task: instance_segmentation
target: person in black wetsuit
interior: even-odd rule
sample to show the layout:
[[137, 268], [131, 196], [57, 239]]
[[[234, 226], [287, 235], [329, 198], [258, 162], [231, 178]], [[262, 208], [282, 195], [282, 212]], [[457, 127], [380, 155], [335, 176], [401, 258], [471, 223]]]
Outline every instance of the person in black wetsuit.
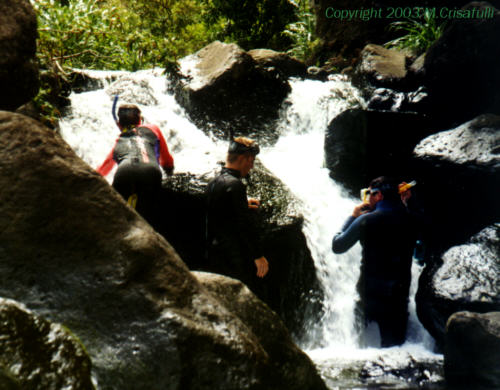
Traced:
[[355, 207], [353, 213], [346, 221], [341, 231], [334, 236], [332, 243], [332, 249], [334, 253], [344, 253], [359, 240], [362, 246], [362, 257], [360, 278], [357, 285], [361, 300], [359, 307], [366, 326], [373, 321], [379, 325], [382, 347], [404, 344], [408, 318], [408, 299], [411, 276], [412, 255], [415, 242], [415, 229], [413, 219], [401, 201], [397, 184], [391, 180], [381, 176], [370, 183], [369, 194], [369, 203], [363, 203]]
[[255, 158], [259, 152], [259, 148], [254, 141], [241, 137], [230, 141], [225, 167], [221, 170], [220, 174], [209, 183], [206, 190], [207, 202], [207, 254], [210, 270], [235, 278], [243, 282], [253, 291], [257, 289], [254, 277], [262, 278], [267, 274], [269, 267], [267, 260], [263, 255], [258, 239], [257, 234], [250, 217], [251, 210], [259, 207], [259, 200], [247, 198], [246, 188], [240, 178], [246, 177], [253, 166]]
[[124, 104], [119, 107], [117, 124], [121, 132], [113, 148], [105, 160], [97, 169], [100, 174], [106, 177], [117, 163], [119, 165], [113, 179], [113, 186], [123, 197], [132, 206], [154, 227], [156, 221], [158, 196], [161, 189], [162, 167], [169, 176], [173, 173], [174, 161], [169, 151], [165, 140], [159, 128], [155, 125], [142, 123], [141, 111], [136, 105]]

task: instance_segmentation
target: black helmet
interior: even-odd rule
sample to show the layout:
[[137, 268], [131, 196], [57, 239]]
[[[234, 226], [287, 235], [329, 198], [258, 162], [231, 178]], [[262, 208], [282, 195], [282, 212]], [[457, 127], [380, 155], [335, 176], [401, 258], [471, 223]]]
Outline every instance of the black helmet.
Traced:
[[228, 153], [240, 154], [249, 153], [255, 156], [260, 153], [260, 149], [257, 143], [254, 143], [249, 146], [248, 146], [233, 139], [230, 142], [228, 150]]

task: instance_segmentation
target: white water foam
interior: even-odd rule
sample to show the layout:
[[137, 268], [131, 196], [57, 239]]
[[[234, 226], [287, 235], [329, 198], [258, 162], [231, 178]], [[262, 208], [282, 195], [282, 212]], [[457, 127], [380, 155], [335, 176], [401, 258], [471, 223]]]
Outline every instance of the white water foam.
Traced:
[[[341, 187], [330, 179], [323, 160], [324, 130], [334, 117], [347, 108], [364, 104], [358, 93], [344, 77], [338, 76], [327, 82], [307, 80], [291, 80], [292, 90], [282, 111], [279, 129], [280, 137], [275, 146], [263, 148], [259, 158], [276, 176], [280, 178], [301, 201], [304, 218], [304, 231], [325, 296], [323, 317], [321, 321], [307, 324], [306, 337], [298, 342], [317, 364], [324, 376], [331, 375], [330, 369], [339, 359], [347, 363], [361, 360], [374, 361], [387, 361], [389, 355], [404, 367], [410, 356], [415, 360], [431, 360], [439, 362], [442, 356], [432, 353], [432, 339], [417, 320], [413, 298], [416, 291], [417, 279], [421, 269], [417, 264], [413, 265], [408, 342], [401, 347], [386, 349], [375, 348], [363, 349], [359, 347], [358, 334], [355, 329], [354, 307], [357, 296], [355, 285], [359, 276], [360, 254], [359, 244], [343, 255], [334, 255], [331, 250], [331, 240], [358, 201], [349, 197]], [[138, 99], [146, 121], [159, 125], [175, 158], [176, 172], [204, 173], [213, 169], [217, 162], [225, 158], [227, 142], [211, 140], [189, 120], [184, 110], [167, 91], [168, 82], [158, 69], [129, 74], [121, 72], [91, 72], [91, 76], [106, 80], [116, 78], [114, 82], [106, 81], [104, 89], [71, 95], [72, 111], [61, 122], [61, 135], [85, 161], [95, 168], [104, 160], [119, 133], [111, 116], [113, 95], [120, 91], [119, 83], [126, 79], [134, 93], [121, 95], [120, 102], [137, 103]], [[112, 180], [113, 172], [107, 179]]]

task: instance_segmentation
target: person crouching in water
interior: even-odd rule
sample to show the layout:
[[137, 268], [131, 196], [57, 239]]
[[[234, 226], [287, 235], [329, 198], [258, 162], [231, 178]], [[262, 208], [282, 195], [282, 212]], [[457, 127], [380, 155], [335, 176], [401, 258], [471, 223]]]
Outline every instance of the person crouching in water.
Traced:
[[258, 145], [248, 138], [240, 137], [230, 141], [225, 165], [218, 176], [209, 183], [206, 190], [207, 202], [207, 254], [209, 266], [211, 271], [238, 279], [244, 283], [256, 294], [260, 295], [258, 283], [255, 277], [262, 278], [267, 274], [269, 267], [267, 260], [263, 255], [258, 239], [257, 229], [253, 226], [250, 213], [259, 206], [259, 201], [255, 199], [248, 199], [246, 189], [241, 179], [247, 176], [253, 167], [255, 158], [259, 151]]
[[118, 120], [117, 124], [121, 132], [111, 151], [102, 164], [97, 168], [97, 172], [106, 177], [117, 163], [118, 166], [112, 185], [133, 208], [140, 214], [153, 226], [155, 225], [157, 210], [157, 204], [161, 186], [162, 175], [161, 168], [163, 168], [168, 175], [172, 175], [174, 167], [174, 161], [169, 151], [165, 140], [159, 128], [152, 124], [142, 124], [141, 110], [134, 104], [122, 104], [118, 110]]
[[335, 235], [332, 241], [332, 249], [334, 253], [344, 253], [359, 240], [362, 247], [361, 273], [357, 286], [361, 301], [359, 307], [366, 326], [371, 322], [376, 322], [379, 326], [382, 347], [387, 347], [403, 344], [405, 340], [408, 317], [408, 299], [411, 276], [412, 255], [415, 244], [415, 224], [410, 214], [406, 209], [401, 200], [396, 182], [384, 177], [380, 177], [372, 180], [368, 189], [368, 202], [356, 206], [339, 233]]

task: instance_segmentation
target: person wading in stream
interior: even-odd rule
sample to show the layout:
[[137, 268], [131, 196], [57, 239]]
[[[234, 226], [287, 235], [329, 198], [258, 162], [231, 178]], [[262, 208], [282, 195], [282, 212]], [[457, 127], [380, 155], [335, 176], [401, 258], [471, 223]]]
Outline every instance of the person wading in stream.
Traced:
[[256, 230], [252, 223], [252, 219], [250, 213], [259, 207], [260, 203], [257, 199], [247, 198], [246, 188], [241, 179], [247, 176], [249, 172], [253, 167], [255, 158], [259, 151], [258, 145], [248, 138], [240, 137], [230, 141], [226, 162], [219, 175], [209, 182], [206, 190], [207, 200], [207, 254], [210, 270], [222, 274], [238, 279], [244, 283], [257, 295], [261, 295], [261, 285], [255, 277], [262, 278], [268, 273], [269, 267], [267, 259], [264, 257], [259, 244]]
[[368, 201], [356, 206], [340, 232], [335, 235], [332, 242], [332, 249], [334, 253], [344, 253], [359, 240], [362, 246], [362, 257], [360, 278], [357, 285], [361, 301], [358, 306], [358, 315], [362, 316], [366, 326], [371, 322], [376, 322], [379, 327], [382, 347], [404, 344], [408, 318], [408, 299], [411, 276], [412, 255], [415, 244], [416, 229], [412, 217], [401, 201], [397, 184], [388, 178], [380, 177], [371, 182], [368, 191], [369, 196]]
[[142, 124], [142, 118], [140, 109], [136, 105], [124, 104], [119, 107], [117, 124], [121, 132], [113, 148], [105, 160], [96, 170], [105, 177], [117, 163], [118, 167], [113, 180], [113, 186], [133, 208], [147, 220], [151, 225], [155, 225], [157, 211], [158, 199], [161, 188], [162, 173], [160, 167], [162, 167], [168, 175], [172, 175], [174, 167], [174, 161], [169, 151], [165, 140], [160, 130], [156, 125], [148, 124]]

